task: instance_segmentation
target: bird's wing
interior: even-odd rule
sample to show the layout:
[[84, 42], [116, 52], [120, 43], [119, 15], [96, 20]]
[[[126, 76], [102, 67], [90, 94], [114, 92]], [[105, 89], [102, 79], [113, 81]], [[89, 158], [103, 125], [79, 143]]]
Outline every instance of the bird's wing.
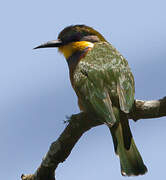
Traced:
[[88, 52], [86, 56], [80, 61], [74, 73], [75, 89], [79, 96], [84, 107], [87, 106], [87, 111], [92, 108], [97, 114], [104, 118], [107, 123], [114, 124], [116, 120], [113, 110], [113, 107], [119, 104], [121, 110], [127, 113], [129, 112], [131, 108], [134, 101], [134, 82], [133, 77], [127, 62], [119, 53], [116, 49], [106, 42], [96, 43], [96, 44], [92, 50]]

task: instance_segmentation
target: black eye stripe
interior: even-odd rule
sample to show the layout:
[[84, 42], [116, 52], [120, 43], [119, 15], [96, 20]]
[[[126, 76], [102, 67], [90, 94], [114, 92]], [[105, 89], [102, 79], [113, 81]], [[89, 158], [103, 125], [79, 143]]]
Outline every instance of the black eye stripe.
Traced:
[[84, 37], [76, 36], [75, 36], [71, 38], [64, 40], [66, 39], [62, 40], [62, 41], [64, 45], [65, 45], [72, 42], [83, 41], [88, 41], [94, 43], [95, 42], [99, 42], [100, 41], [98, 37], [94, 35], [89, 35], [87, 36], [82, 36]]

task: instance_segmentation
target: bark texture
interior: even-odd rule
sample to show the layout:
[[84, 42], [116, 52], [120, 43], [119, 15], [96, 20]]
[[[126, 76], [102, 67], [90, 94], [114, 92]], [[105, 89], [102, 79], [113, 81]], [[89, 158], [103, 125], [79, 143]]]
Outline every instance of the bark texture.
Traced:
[[[70, 154], [74, 146], [83, 134], [84, 133], [90, 129], [94, 127], [102, 124], [94, 115], [88, 114], [81, 112], [81, 113], [73, 115], [72, 115], [68, 121], [69, 122], [67, 126], [60, 136], [56, 141], [52, 143], [49, 149], [49, 150], [43, 159], [42, 162], [34, 174], [26, 175], [23, 174], [21, 177], [22, 180], [55, 180], [55, 171], [59, 163], [63, 163]], [[127, 115], [129, 119], [133, 119], [135, 121], [142, 119], [155, 118], [166, 116], [166, 97], [162, 98], [164, 99], [147, 101], [139, 100], [135, 100], [131, 113]]]

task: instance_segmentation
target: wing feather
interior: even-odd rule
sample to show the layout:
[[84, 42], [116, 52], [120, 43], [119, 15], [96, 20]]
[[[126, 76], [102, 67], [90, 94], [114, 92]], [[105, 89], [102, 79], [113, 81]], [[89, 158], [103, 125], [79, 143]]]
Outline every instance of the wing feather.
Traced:
[[102, 120], [107, 123], [114, 124], [116, 121], [113, 108], [115, 106], [119, 106], [121, 110], [125, 112], [125, 113], [129, 113], [130, 110], [134, 101], [134, 80], [131, 72], [127, 62], [123, 57], [113, 46], [106, 42], [97, 43], [91, 51], [89, 51], [85, 57], [81, 59], [81, 60], [78, 64], [74, 74], [74, 82], [76, 91], [79, 95], [80, 101], [86, 110], [87, 111], [92, 110], [100, 116]]

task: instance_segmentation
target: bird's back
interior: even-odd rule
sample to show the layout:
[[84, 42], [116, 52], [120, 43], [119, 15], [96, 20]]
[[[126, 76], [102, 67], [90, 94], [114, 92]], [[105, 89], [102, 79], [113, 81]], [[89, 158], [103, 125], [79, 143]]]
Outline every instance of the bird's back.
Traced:
[[120, 106], [121, 110], [125, 112], [129, 112], [131, 108], [134, 101], [134, 80], [131, 72], [127, 62], [123, 56], [110, 44], [107, 42], [99, 42], [94, 45], [93, 49], [88, 52], [85, 57], [81, 59], [77, 65], [73, 75], [73, 81], [74, 87], [80, 100], [87, 110], [92, 107], [89, 107], [91, 103], [94, 104], [94, 109], [99, 107], [103, 109], [107, 115], [107, 109], [104, 108], [103, 99], [105, 99], [108, 93], [112, 101], [113, 105]]

